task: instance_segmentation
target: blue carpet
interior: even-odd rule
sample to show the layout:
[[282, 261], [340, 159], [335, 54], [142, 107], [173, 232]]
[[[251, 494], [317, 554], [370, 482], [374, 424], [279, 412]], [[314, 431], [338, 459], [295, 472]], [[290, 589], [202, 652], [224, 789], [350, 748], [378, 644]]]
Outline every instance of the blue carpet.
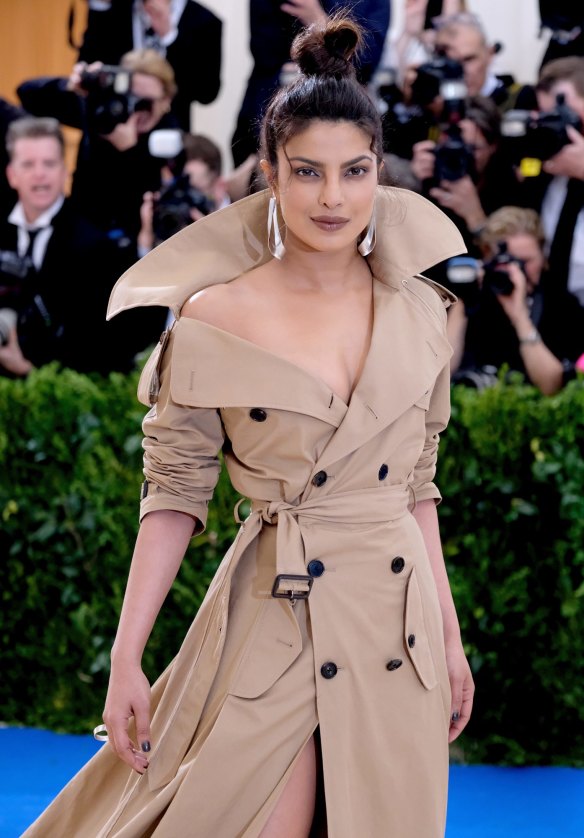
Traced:
[[[486, 766], [453, 766], [451, 770], [450, 793], [447, 838], [584, 838], [584, 770], [564, 768], [501, 768]], [[88, 736], [61, 735], [39, 730], [7, 728], [0, 730], [0, 838], [17, 838], [70, 778], [101, 746]]]

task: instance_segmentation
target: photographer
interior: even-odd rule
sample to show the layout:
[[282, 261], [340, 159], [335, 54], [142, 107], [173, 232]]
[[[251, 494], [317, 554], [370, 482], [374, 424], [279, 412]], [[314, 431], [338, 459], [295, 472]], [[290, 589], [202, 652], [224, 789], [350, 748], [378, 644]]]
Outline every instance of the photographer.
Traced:
[[454, 352], [451, 364], [453, 380], [481, 387], [504, 365], [525, 375], [529, 381], [547, 395], [557, 392], [574, 372], [574, 364], [581, 352], [584, 329], [584, 311], [569, 293], [559, 294], [554, 287], [554, 277], [545, 273], [544, 238], [539, 218], [533, 210], [514, 207], [503, 207], [488, 217], [481, 239], [485, 261], [482, 272], [471, 281], [456, 283], [460, 300], [449, 312], [447, 330]]
[[182, 136], [183, 148], [181, 155], [183, 161], [180, 170], [172, 180], [158, 193], [149, 192], [145, 194], [141, 209], [141, 227], [138, 239], [138, 253], [141, 258], [154, 247], [193, 222], [230, 203], [226, 182], [222, 175], [222, 153], [216, 144], [205, 136], [187, 134]]
[[96, 64], [87, 67], [83, 64], [76, 65], [69, 79], [43, 78], [25, 82], [17, 90], [25, 109], [38, 115], [53, 115], [61, 122], [83, 130], [72, 186], [71, 196], [79, 211], [117, 242], [124, 252], [127, 266], [135, 260], [135, 247], [140, 224], [140, 207], [144, 192], [157, 190], [161, 183], [161, 170], [165, 162], [150, 155], [148, 144], [149, 135], [156, 128], [176, 126], [176, 120], [169, 114], [171, 102], [176, 90], [172, 68], [165, 59], [152, 50], [141, 50], [124, 55], [120, 67], [111, 68]]
[[194, 0], [89, 0], [89, 7], [87, 27], [79, 54], [79, 61], [89, 63], [100, 61], [106, 64], [118, 64], [126, 52], [146, 48], [155, 49], [173, 68], [178, 91], [172, 103], [172, 111], [183, 131], [190, 131], [190, 111], [193, 100], [207, 105], [216, 99], [220, 86], [222, 22], [215, 14]]
[[[584, 305], [584, 66], [584, 58], [575, 56], [555, 60], [545, 65], [536, 89], [541, 111], [548, 114], [558, 109], [558, 96], [563, 103], [560, 107], [561, 116], [551, 137], [562, 148], [546, 160], [543, 153], [543, 175], [535, 178], [544, 194], [540, 205], [535, 197], [532, 201], [533, 205], [541, 208], [541, 215], [549, 251], [549, 263], [559, 288], [568, 289]], [[531, 183], [525, 183], [526, 190], [531, 187]]]
[[25, 117], [12, 122], [7, 130], [8, 180], [19, 199], [8, 216], [0, 220], [0, 373], [16, 376], [26, 375], [32, 367], [55, 361], [81, 371], [107, 372], [124, 364], [123, 353], [113, 346], [115, 332], [105, 321], [107, 301], [117, 270], [112, 246], [100, 232], [80, 217], [64, 194], [67, 172], [64, 159], [64, 140], [58, 122], [51, 118]]
[[506, 158], [500, 153], [500, 116], [496, 105], [489, 99], [477, 96], [467, 100], [460, 111], [465, 116], [451, 128], [447, 128], [439, 144], [429, 139], [415, 144], [413, 150], [412, 171], [420, 183], [420, 191], [437, 203], [458, 226], [469, 249], [476, 248], [476, 238], [480, 233], [490, 213], [504, 205], [516, 202], [519, 189], [513, 169]]

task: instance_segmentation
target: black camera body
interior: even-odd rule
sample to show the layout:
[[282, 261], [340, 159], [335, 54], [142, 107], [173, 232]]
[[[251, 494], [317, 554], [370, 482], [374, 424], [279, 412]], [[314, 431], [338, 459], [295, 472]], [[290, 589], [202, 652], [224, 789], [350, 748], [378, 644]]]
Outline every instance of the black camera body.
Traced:
[[204, 215], [211, 213], [215, 208], [214, 204], [204, 193], [190, 185], [188, 174], [183, 174], [173, 180], [160, 194], [155, 204], [153, 215], [153, 232], [157, 241], [164, 241], [192, 223], [191, 209], [196, 209]]
[[505, 242], [498, 242], [498, 253], [490, 260], [483, 265], [484, 272], [483, 277], [483, 288], [491, 291], [498, 296], [509, 296], [513, 293], [514, 285], [506, 270], [502, 269], [503, 267], [513, 263], [517, 264], [525, 274], [525, 261], [512, 256], [507, 251], [507, 246]]
[[460, 128], [456, 125], [449, 127], [443, 140], [436, 144], [434, 151], [435, 156], [434, 179], [438, 184], [441, 180], [451, 181], [457, 181], [468, 175], [473, 179], [476, 174], [473, 149], [463, 140]]
[[80, 83], [81, 88], [87, 92], [87, 102], [89, 127], [92, 132], [103, 135], [109, 135], [117, 125], [127, 122], [131, 115], [138, 111], [152, 111], [152, 100], [138, 97], [132, 93], [132, 72], [118, 66], [104, 65], [97, 71], [83, 71]]
[[517, 160], [531, 159], [544, 161], [554, 156], [565, 146], [571, 142], [566, 130], [568, 126], [572, 126], [576, 131], [582, 132], [582, 123], [578, 115], [566, 104], [564, 94], [558, 94], [556, 98], [556, 106], [552, 111], [540, 113], [534, 116], [529, 111], [515, 110], [508, 111], [503, 118], [501, 126], [502, 136], [515, 145], [515, 156]]
[[541, 24], [542, 26], [550, 29], [554, 32], [569, 32], [576, 28], [584, 26], [584, 12], [575, 8], [579, 5], [572, 0], [539, 0]]

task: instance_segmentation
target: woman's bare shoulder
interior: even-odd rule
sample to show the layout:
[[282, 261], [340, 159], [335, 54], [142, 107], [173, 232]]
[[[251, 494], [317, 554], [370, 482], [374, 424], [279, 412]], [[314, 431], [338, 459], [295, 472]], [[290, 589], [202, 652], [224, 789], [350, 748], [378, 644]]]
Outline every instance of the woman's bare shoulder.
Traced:
[[205, 288], [191, 296], [182, 307], [180, 316], [198, 320], [222, 328], [229, 329], [234, 316], [241, 313], [241, 308], [248, 304], [252, 303], [255, 296], [259, 291], [262, 269], [258, 268], [251, 271], [237, 278], [226, 283], [219, 283]]

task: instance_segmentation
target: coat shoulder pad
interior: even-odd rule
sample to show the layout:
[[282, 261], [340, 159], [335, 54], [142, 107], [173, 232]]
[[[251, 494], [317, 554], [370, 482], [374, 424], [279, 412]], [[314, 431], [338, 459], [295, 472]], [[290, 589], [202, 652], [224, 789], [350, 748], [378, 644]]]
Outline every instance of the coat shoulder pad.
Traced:
[[410, 279], [409, 282], [415, 285], [416, 291], [425, 298], [426, 302], [430, 305], [436, 305], [436, 294], [440, 299], [445, 309], [447, 309], [459, 299], [449, 290], [442, 285], [429, 278], [419, 274]]

